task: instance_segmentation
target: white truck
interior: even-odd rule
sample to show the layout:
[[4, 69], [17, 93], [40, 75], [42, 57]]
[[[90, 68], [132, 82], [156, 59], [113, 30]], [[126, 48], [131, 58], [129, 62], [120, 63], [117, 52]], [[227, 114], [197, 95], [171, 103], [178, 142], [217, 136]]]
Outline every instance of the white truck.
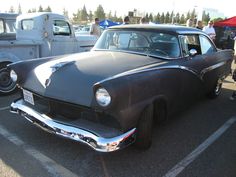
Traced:
[[[4, 35], [0, 35], [0, 38], [4, 36], [5, 38], [1, 39], [0, 40], [0, 94], [6, 94], [10, 93], [15, 90], [16, 85], [14, 81], [11, 80], [9, 71], [6, 66], [11, 63], [23, 60], [46, 57], [86, 51], [90, 50], [96, 42], [97, 38], [92, 35], [76, 35], [72, 26], [68, 20], [65, 16], [54, 13], [43, 12], [41, 13], [33, 13], [25, 14], [17, 16], [15, 25], [16, 27], [16, 32], [12, 34], [7, 34], [6, 29], [2, 34], [4, 33]], [[2, 19], [2, 30], [6, 25], [3, 19], [7, 19], [6, 13], [2, 18], [0, 13], [0, 24]], [[12, 36], [9, 38], [5, 37], [7, 36]], [[0, 26], [1, 29], [1, 23]]]

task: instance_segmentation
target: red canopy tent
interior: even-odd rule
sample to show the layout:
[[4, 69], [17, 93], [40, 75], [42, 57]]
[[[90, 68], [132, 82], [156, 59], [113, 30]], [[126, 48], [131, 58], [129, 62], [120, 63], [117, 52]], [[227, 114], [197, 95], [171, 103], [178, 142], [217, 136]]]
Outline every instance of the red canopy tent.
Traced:
[[227, 26], [230, 27], [236, 27], [236, 16], [220, 21], [214, 23], [214, 26], [221, 27]]

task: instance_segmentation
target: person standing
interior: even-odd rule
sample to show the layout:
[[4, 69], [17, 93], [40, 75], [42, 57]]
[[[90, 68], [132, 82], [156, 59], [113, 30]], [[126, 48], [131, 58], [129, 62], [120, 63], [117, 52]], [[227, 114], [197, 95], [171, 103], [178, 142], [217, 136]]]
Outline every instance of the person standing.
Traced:
[[95, 23], [91, 25], [90, 31], [90, 35], [94, 35], [98, 37], [98, 39], [101, 35], [101, 30], [99, 24], [99, 18], [95, 18]]
[[122, 24], [126, 25], [130, 23], [129, 15], [128, 17], [127, 15], [124, 19], [124, 23]]
[[208, 23], [208, 25], [203, 28], [203, 31], [210, 36], [210, 37], [214, 42], [216, 35], [215, 30], [213, 26], [213, 22], [211, 19]]
[[198, 20], [196, 24], [196, 28], [200, 30], [204, 29], [203, 28], [203, 25], [201, 20]]

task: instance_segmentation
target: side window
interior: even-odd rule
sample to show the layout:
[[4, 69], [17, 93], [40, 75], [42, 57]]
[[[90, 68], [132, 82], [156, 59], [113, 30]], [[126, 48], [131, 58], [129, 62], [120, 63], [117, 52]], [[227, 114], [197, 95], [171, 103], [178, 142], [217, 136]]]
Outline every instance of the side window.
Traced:
[[27, 20], [22, 20], [21, 22], [21, 26], [22, 30], [32, 30], [34, 27], [34, 23], [33, 19], [25, 19]]
[[4, 33], [4, 25], [3, 20], [0, 19], [0, 33]]
[[69, 36], [71, 35], [71, 31], [70, 26], [68, 23], [68, 22], [61, 20], [55, 20], [53, 24], [53, 34], [56, 35]]
[[16, 24], [15, 20], [6, 20], [6, 29], [7, 33], [15, 33], [16, 31]]
[[207, 54], [215, 52], [216, 50], [212, 43], [210, 41], [206, 36], [201, 35], [200, 37], [200, 41], [202, 54]]
[[196, 50], [198, 55], [201, 54], [201, 48], [199, 40], [198, 35], [182, 35], [180, 38], [181, 42], [182, 50], [184, 56], [188, 56], [189, 55], [189, 51], [192, 49], [195, 49]]

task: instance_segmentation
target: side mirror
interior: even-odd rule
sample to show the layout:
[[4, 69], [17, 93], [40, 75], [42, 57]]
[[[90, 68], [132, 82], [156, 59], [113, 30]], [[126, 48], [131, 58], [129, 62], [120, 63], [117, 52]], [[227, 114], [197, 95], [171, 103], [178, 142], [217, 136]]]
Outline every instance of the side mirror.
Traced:
[[190, 49], [189, 52], [190, 56], [195, 56], [197, 54], [197, 50], [195, 49]]

